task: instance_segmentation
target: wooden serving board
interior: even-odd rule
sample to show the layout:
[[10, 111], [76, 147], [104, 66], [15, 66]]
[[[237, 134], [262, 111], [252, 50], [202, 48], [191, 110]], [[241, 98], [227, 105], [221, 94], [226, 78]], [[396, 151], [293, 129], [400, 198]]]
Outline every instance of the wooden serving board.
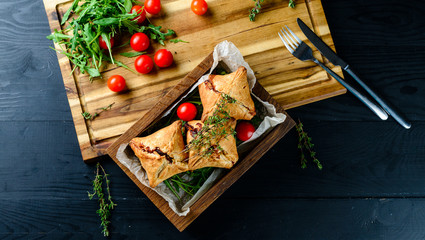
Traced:
[[[200, 16], [193, 14], [190, 9], [190, 2], [183, 0], [162, 0], [162, 14], [150, 17], [151, 23], [175, 30], [178, 37], [190, 43], [167, 43], [165, 47], [173, 53], [175, 65], [165, 69], [156, 69], [147, 75], [137, 74], [110, 64], [102, 73], [103, 78], [90, 83], [88, 76], [75, 72], [71, 74], [72, 67], [69, 60], [62, 54], [57, 55], [83, 158], [86, 162], [106, 153], [106, 148], [139, 119], [173, 87], [208, 55], [219, 42], [226, 40], [233, 42], [240, 50], [246, 60], [254, 71], [259, 82], [285, 109], [291, 108], [347, 92], [340, 84], [312, 62], [302, 62], [292, 56], [284, 47], [277, 33], [282, 26], [287, 25], [303, 40], [308, 42], [296, 24], [296, 17], [302, 18], [330, 47], [334, 46], [320, 0], [297, 0], [295, 9], [289, 8], [287, 1], [277, 0], [268, 0], [264, 2], [263, 7], [255, 22], [248, 21], [249, 10], [254, 6], [254, 1], [244, 0], [207, 0], [209, 9], [206, 15]], [[73, 1], [60, 0], [44, 0], [46, 10], [51, 30], [61, 29], [60, 20]], [[119, 94], [112, 92], [106, 86], [107, 79], [114, 74], [121, 74], [126, 80], [129, 92]], [[117, 53], [131, 51], [130, 46], [114, 50], [115, 58], [133, 68], [135, 58], [127, 58]], [[86, 120], [82, 117], [81, 112], [95, 113], [99, 108], [107, 106], [115, 102], [111, 110], [104, 112], [94, 120]], [[147, 53], [153, 58], [155, 51], [164, 47], [154, 42]], [[129, 36], [121, 36], [123, 42], [127, 41]], [[341, 74], [341, 69], [334, 67], [334, 71]], [[320, 58], [320, 54], [317, 50], [313, 53]]]
[[123, 134], [107, 149], [107, 153], [117, 164], [169, 220], [179, 231], [182, 231], [192, 222], [251, 167], [291, 129], [296, 123], [287, 115], [283, 108], [270, 95], [261, 85], [257, 82], [252, 91], [257, 96], [261, 99], [274, 105], [277, 111], [286, 115], [285, 121], [273, 128], [251, 144], [252, 148], [239, 156], [238, 162], [205, 193], [190, 207], [190, 211], [186, 216], [182, 217], [178, 216], [169, 206], [165, 200], [155, 192], [141, 183], [133, 173], [116, 158], [116, 154], [121, 144], [128, 144], [132, 138], [139, 136], [152, 124], [154, 123], [182, 97], [200, 77], [204, 74], [211, 68], [213, 61], [213, 56], [210, 54], [172, 89], [152, 108], [140, 119]]

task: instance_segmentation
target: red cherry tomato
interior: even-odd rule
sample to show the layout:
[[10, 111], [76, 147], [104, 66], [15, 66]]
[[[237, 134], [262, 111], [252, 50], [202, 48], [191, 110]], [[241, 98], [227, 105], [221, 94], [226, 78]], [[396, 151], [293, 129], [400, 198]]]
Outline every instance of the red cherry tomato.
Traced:
[[136, 21], [137, 21], [138, 24], [144, 23], [143, 22], [146, 18], [146, 12], [144, 8], [142, 6], [138, 5], [134, 5], [131, 10], [130, 13], [134, 13], [135, 12], [139, 14], [140, 14], [140, 15], [136, 17], [133, 19], [131, 20]]
[[[106, 43], [100, 35], [99, 40], [99, 45], [102, 49], [106, 49], [107, 50], [108, 48]], [[111, 48], [114, 46], [114, 38], [113, 36], [110, 40]]]
[[246, 141], [250, 139], [255, 131], [255, 127], [250, 123], [246, 121], [241, 121], [237, 124], [236, 129], [236, 131], [238, 139], [242, 141]]
[[111, 91], [118, 92], [123, 91], [126, 87], [126, 82], [124, 78], [120, 75], [114, 75], [110, 77], [107, 82], [108, 87]]
[[202, 15], [206, 13], [208, 8], [208, 5], [206, 1], [204, 0], [193, 0], [191, 4], [191, 9], [194, 13], [198, 15]]
[[187, 102], [185, 102], [180, 105], [177, 110], [177, 115], [181, 120], [186, 121], [190, 121], [194, 119], [196, 117], [197, 113], [197, 109], [195, 105], [191, 103]]
[[136, 33], [131, 37], [130, 44], [133, 50], [138, 51], [142, 51], [146, 50], [149, 47], [150, 43], [149, 39], [147, 35], [143, 33]]
[[144, 4], [145, 9], [148, 13], [153, 14], [158, 14], [161, 10], [161, 4], [160, 0], [146, 0]]
[[160, 49], [155, 53], [154, 58], [155, 64], [159, 67], [164, 68], [170, 66], [173, 62], [173, 56], [171, 52], [165, 49]]
[[145, 55], [140, 55], [135, 61], [135, 67], [136, 71], [140, 72], [141, 73], [146, 74], [150, 72], [153, 68], [153, 63], [152, 59], [149, 56]]

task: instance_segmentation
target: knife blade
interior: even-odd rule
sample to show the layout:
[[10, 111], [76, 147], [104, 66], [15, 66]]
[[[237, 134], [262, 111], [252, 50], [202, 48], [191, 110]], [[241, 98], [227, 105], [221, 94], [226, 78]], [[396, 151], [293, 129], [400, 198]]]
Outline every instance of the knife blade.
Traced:
[[411, 124], [387, 102], [383, 99], [375, 92], [355, 74], [348, 64], [337, 55], [327, 44], [322, 41], [322, 39], [315, 34], [300, 18], [297, 18], [297, 22], [300, 28], [305, 35], [316, 48], [335, 66], [339, 66], [353, 77], [360, 85], [362, 87], [379, 103], [386, 112], [390, 115], [401, 125], [408, 130], [411, 126]]

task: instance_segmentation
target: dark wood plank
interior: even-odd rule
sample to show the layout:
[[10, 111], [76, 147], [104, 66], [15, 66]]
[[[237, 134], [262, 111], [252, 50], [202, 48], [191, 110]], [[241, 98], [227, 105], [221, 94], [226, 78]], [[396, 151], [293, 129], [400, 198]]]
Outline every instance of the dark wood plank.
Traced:
[[[425, 235], [423, 225], [425, 209], [425, 198], [415, 199], [299, 199], [265, 199], [261, 201], [254, 199], [227, 199], [223, 198], [214, 203], [199, 219], [184, 232], [180, 234], [149, 201], [141, 199], [129, 200], [117, 200], [118, 207], [113, 213], [111, 233], [113, 239], [271, 239], [408, 239], [423, 239]], [[76, 199], [60, 200], [51, 199], [40, 201], [23, 199], [9, 201], [3, 204], [0, 210], [0, 237], [9, 238], [86, 239], [104, 239], [100, 232], [99, 223], [95, 212], [97, 207], [95, 201], [80, 200]], [[55, 209], [54, 213], [49, 209]]]

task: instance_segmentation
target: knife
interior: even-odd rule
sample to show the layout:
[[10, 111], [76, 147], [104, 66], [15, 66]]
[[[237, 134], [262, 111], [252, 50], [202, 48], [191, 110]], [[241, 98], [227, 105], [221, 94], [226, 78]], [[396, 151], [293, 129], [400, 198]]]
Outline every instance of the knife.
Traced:
[[353, 77], [359, 84], [362, 87], [377, 101], [386, 112], [390, 115], [401, 125], [408, 130], [412, 125], [386, 101], [382, 98], [375, 92], [355, 74], [347, 63], [342, 59], [325, 43], [299, 18], [297, 18], [297, 22], [300, 28], [305, 35], [318, 50], [335, 66], [339, 66]]

